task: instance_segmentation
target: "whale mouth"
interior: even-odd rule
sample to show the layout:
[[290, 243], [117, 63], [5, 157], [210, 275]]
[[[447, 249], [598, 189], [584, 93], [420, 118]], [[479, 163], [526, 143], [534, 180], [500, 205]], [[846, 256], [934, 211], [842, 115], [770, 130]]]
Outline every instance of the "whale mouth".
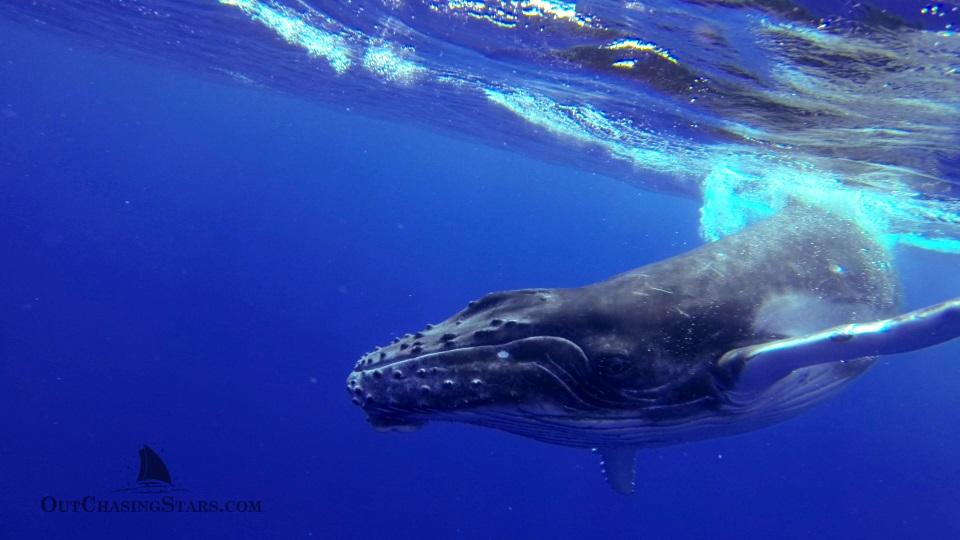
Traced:
[[427, 353], [356, 368], [347, 378], [347, 390], [355, 404], [363, 408], [372, 427], [384, 431], [409, 431], [417, 429], [430, 419], [458, 420], [461, 413], [490, 408], [515, 409], [583, 405], [575, 390], [576, 376], [588, 363], [580, 346], [564, 338], [551, 336], [534, 336], [497, 344], [469, 346]]

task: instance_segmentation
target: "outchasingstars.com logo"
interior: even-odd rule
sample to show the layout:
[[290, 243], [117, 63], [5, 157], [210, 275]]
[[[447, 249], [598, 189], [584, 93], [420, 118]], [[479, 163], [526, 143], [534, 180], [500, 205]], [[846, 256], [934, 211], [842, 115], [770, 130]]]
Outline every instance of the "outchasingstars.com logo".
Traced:
[[92, 494], [77, 498], [64, 498], [46, 494], [39, 501], [40, 509], [46, 513], [256, 513], [262, 512], [262, 501], [258, 499], [222, 499], [196, 498], [183, 496], [188, 490], [175, 486], [169, 470], [159, 454], [145, 444], [139, 451], [140, 468], [134, 485], [114, 491], [119, 495], [108, 497], [99, 497]]

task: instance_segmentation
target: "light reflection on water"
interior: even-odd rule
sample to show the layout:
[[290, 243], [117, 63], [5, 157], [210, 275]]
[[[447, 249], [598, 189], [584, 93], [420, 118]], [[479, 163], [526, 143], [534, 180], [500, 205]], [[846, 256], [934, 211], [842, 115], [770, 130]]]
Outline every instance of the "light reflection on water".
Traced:
[[282, 0], [221, 0], [216, 4], [163, 1], [118, 2], [0, 3], [0, 13], [66, 30], [106, 48], [161, 59], [206, 75], [302, 95], [335, 106], [348, 106], [368, 114], [431, 125], [545, 159], [612, 176], [644, 188], [703, 198], [702, 229], [707, 240], [726, 235], [794, 200], [825, 205], [855, 217], [886, 240], [944, 252], [960, 252], [960, 141], [960, 37], [956, 33], [960, 13], [951, 5], [902, 2], [898, 13], [863, 6], [818, 9], [815, 3], [699, 1], [567, 2], [552, 0], [496, 1], [335, 2]]

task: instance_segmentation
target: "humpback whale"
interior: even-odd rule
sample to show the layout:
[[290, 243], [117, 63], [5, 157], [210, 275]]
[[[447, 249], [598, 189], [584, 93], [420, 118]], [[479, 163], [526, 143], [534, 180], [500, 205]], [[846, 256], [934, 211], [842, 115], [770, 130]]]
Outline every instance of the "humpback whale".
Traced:
[[487, 294], [443, 322], [406, 336], [361, 357], [347, 379], [347, 391], [374, 427], [384, 430], [412, 430], [431, 420], [455, 421], [490, 427], [554, 444], [598, 450], [607, 482], [619, 493], [633, 492], [636, 450], [746, 432], [783, 420], [829, 397], [869, 369], [879, 356], [921, 349], [960, 336], [960, 298], [897, 316], [901, 292], [889, 252], [854, 222], [828, 211], [797, 206], [730, 236], [669, 259], [650, 264], [580, 288], [530, 289]]

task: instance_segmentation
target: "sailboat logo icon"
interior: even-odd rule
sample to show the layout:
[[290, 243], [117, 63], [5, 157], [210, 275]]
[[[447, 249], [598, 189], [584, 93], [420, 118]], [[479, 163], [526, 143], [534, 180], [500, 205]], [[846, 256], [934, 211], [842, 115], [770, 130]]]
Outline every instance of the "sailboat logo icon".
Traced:
[[139, 456], [139, 470], [135, 485], [116, 491], [139, 493], [164, 493], [172, 491], [186, 491], [181, 489], [175, 489], [169, 470], [159, 454], [145, 443], [138, 452]]

